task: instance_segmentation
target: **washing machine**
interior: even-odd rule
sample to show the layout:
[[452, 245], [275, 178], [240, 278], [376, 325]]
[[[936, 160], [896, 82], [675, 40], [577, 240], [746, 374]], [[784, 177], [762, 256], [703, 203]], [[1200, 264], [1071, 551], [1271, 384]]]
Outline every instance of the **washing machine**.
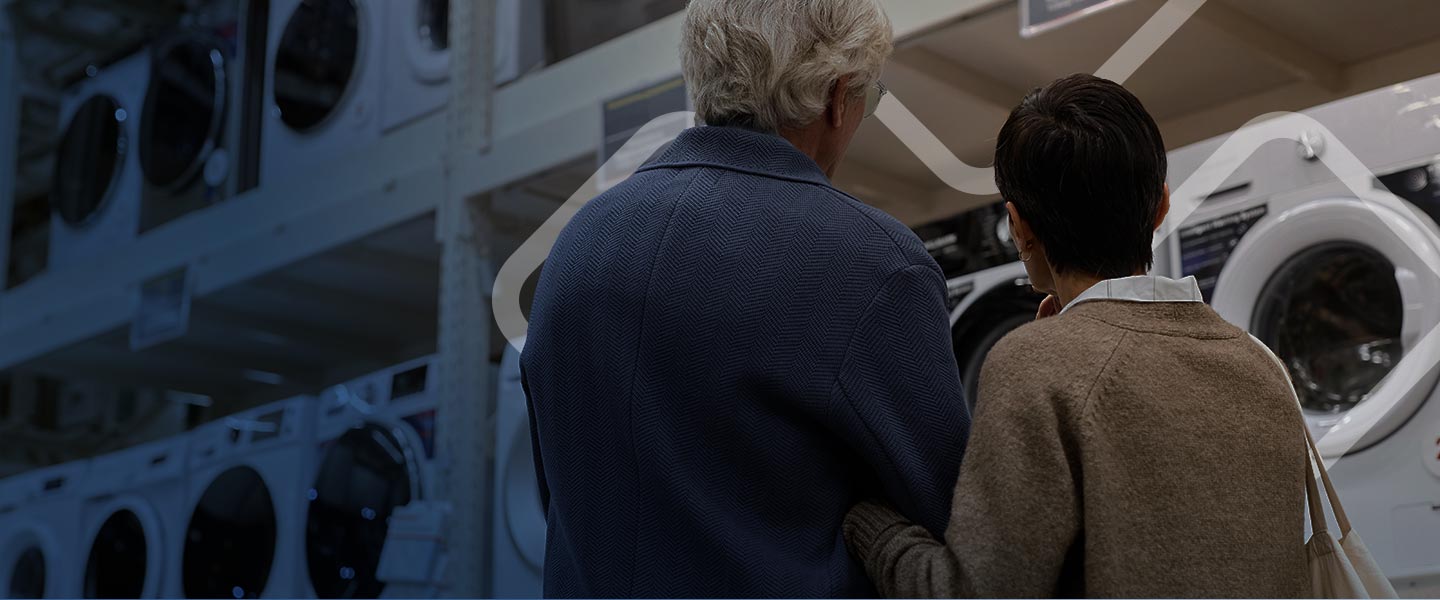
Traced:
[[139, 121], [150, 71], [150, 53], [143, 51], [104, 67], [89, 67], [86, 78], [65, 90], [60, 101], [60, 120], [62, 127], [51, 188], [52, 213], [48, 265], [53, 269], [90, 262], [134, 241], [139, 231], [142, 189], [142, 176], [136, 149], [140, 135]]
[[542, 506], [537, 478], [526, 397], [522, 384], [519, 358], [525, 342], [523, 337], [507, 346], [500, 368], [497, 386], [496, 432], [496, 486], [494, 500], [493, 596], [503, 598], [540, 598], [543, 594], [543, 571], [546, 542], [547, 518]]
[[0, 481], [0, 594], [7, 598], [77, 598], [81, 594], [80, 547], [80, 487], [84, 484], [90, 466], [86, 460], [31, 471]]
[[186, 474], [186, 445], [183, 436], [140, 445], [92, 459], [81, 490], [82, 507], [78, 514], [82, 530], [79, 560], [82, 569], [80, 595], [87, 598], [141, 598], [174, 597], [179, 593], [179, 567]]
[[267, 106], [262, 133], [260, 178], [263, 186], [308, 175], [374, 144], [379, 138], [381, 126], [378, 111], [382, 81], [382, 44], [388, 0], [274, 0], [270, 7], [265, 84]]
[[[448, 104], [451, 92], [450, 69], [449, 0], [390, 0], [384, 4], [387, 11], [384, 68], [385, 75], [381, 93], [382, 128], [388, 131], [440, 110]], [[545, 55], [543, 2], [528, 0], [496, 0], [494, 9], [495, 27], [493, 76], [496, 87], [504, 86], [543, 64]]]
[[1043, 296], [1033, 291], [1027, 274], [1010, 237], [1008, 214], [1002, 201], [919, 227], [915, 231], [945, 274], [954, 350], [967, 400], [973, 409], [978, 396], [979, 374], [989, 352], [1007, 333], [1034, 320]]
[[[1220, 315], [1265, 342], [1290, 368], [1307, 421], [1327, 458], [1339, 460], [1331, 470], [1353, 523], [1401, 593], [1436, 594], [1440, 588], [1420, 586], [1440, 576], [1440, 401], [1433, 401], [1437, 372], [1419, 342], [1440, 324], [1440, 278], [1429, 264], [1440, 264], [1436, 220], [1440, 215], [1440, 132], [1433, 98], [1440, 98], [1440, 77], [1428, 78], [1305, 111], [1324, 127], [1289, 132], [1290, 139], [1272, 140], [1250, 156], [1224, 156], [1226, 183], [1206, 198], [1173, 198], [1174, 203], [1199, 207], [1169, 240], [1172, 273], [1196, 276], [1207, 299]], [[1342, 145], [1359, 157], [1376, 176], [1374, 180], [1345, 186], [1326, 165], [1325, 154]], [[1222, 148], [1223, 137], [1172, 153], [1172, 190]], [[1413, 352], [1418, 360], [1401, 363]]]
[[416, 501], [436, 498], [436, 393], [435, 358], [427, 357], [397, 365], [332, 388], [321, 395], [317, 419], [317, 439], [310, 452], [317, 465], [308, 489], [305, 535], [305, 565], [308, 575], [308, 596], [323, 598], [380, 598], [386, 586], [376, 575], [388, 530], [388, 519], [395, 509]]
[[198, 427], [191, 433], [189, 486], [184, 505], [176, 512], [185, 519], [180, 584], [183, 596], [193, 598], [295, 598], [303, 595], [303, 555], [304, 519], [313, 434], [315, 400], [310, 397], [299, 397], [244, 411]]
[[140, 228], [144, 232], [226, 199], [237, 192], [237, 175], [244, 151], [239, 141], [244, 113], [241, 109], [245, 81], [242, 61], [238, 1], [210, 3], [205, 25], [196, 24], [173, 31], [154, 43], [151, 75], [140, 118], [137, 154], [145, 183]]

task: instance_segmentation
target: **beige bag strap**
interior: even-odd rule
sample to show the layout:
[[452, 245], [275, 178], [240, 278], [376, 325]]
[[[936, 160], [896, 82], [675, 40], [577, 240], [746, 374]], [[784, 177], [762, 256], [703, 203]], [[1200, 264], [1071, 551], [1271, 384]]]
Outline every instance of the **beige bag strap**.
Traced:
[[[1307, 502], [1309, 502], [1312, 531], [1316, 533], [1329, 531], [1319, 491], [1320, 483], [1323, 482], [1325, 493], [1340, 529], [1341, 539], [1352, 531], [1352, 527], [1326, 468], [1323, 457], [1308, 426], [1302, 422], [1302, 427], [1307, 445], [1307, 456], [1308, 462], [1306, 470]], [[1287, 367], [1270, 349], [1251, 335], [1252, 339], [1277, 366], [1288, 383], [1292, 397], [1296, 401], [1297, 410], [1304, 412]], [[1317, 482], [1317, 471], [1321, 480]]]

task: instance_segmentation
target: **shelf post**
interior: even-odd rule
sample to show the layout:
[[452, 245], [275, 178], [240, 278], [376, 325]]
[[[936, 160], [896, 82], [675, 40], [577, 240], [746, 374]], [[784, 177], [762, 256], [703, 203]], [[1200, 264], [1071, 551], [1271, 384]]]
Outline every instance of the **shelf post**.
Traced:
[[496, 381], [490, 359], [491, 312], [488, 294], [493, 279], [487, 218], [456, 181], [455, 164], [466, 164], [466, 156], [489, 151], [494, 42], [494, 5], [493, 1], [451, 3], [451, 67], [452, 97], [449, 104], [446, 160], [446, 195], [438, 211], [437, 236], [442, 245], [441, 279], [438, 338], [441, 418], [437, 427], [443, 467], [443, 499], [452, 505], [446, 535], [448, 554], [443, 595], [458, 598], [491, 597], [493, 588], [492, 547], [494, 518]]

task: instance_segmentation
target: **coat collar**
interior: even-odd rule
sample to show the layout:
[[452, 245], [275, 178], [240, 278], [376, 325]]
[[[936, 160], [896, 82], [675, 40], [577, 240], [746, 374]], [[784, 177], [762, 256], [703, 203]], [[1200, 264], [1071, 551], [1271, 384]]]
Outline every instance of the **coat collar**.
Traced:
[[833, 188], [829, 179], [815, 162], [780, 136], [736, 127], [701, 126], [686, 130], [666, 149], [637, 172], [680, 167], [708, 167], [724, 169], [784, 180], [809, 183]]

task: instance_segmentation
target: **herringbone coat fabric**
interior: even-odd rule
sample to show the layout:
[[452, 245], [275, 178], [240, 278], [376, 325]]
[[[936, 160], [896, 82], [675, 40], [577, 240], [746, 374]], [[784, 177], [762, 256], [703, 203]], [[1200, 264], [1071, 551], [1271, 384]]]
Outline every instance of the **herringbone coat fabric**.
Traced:
[[735, 128], [706, 127], [689, 130], [627, 182], [590, 202], [564, 230], [542, 269], [522, 363], [548, 525], [545, 592], [552, 597], [838, 597], [874, 595], [874, 587], [846, 550], [840, 525], [849, 506], [868, 498], [884, 498], [937, 534], [943, 533], [970, 421], [951, 345], [941, 272], [914, 234], [894, 219], [835, 189], [815, 163], [780, 137]]

